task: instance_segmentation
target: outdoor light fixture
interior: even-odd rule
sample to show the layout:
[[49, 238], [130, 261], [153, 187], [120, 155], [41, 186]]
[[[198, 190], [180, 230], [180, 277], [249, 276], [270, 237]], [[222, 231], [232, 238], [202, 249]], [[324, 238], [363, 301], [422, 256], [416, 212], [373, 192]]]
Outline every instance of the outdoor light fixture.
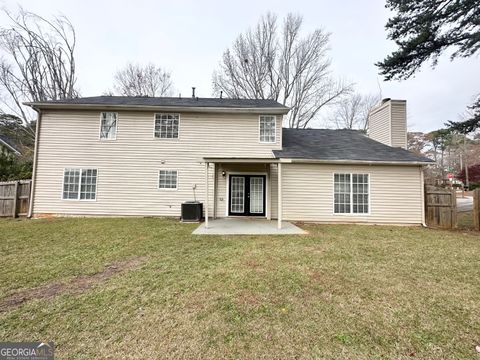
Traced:
[[224, 171], [222, 171], [222, 177], [225, 178], [226, 176], [226, 172]]

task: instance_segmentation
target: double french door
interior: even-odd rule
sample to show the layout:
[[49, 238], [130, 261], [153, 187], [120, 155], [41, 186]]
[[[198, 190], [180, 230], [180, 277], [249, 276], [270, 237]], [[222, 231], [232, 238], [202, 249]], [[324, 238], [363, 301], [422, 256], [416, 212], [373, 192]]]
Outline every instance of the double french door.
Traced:
[[244, 216], [265, 216], [265, 206], [266, 202], [265, 197], [265, 191], [266, 175], [229, 175], [229, 215]]

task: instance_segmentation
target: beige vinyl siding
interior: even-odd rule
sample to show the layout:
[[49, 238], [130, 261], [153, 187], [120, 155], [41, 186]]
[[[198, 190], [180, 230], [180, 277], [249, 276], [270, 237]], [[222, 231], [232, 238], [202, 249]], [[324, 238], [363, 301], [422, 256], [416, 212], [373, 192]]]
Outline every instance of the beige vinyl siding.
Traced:
[[[110, 141], [99, 141], [100, 111], [45, 111], [42, 116], [35, 187], [34, 214], [126, 215], [146, 215], [179, 216], [181, 202], [194, 199], [192, 187], [196, 186], [196, 199], [205, 202], [205, 167], [202, 157], [273, 157], [272, 150], [281, 148], [281, 116], [277, 116], [277, 135], [275, 144], [260, 144], [259, 139], [259, 115], [237, 114], [204, 114], [180, 113], [179, 139], [154, 139], [154, 112], [128, 111], [118, 111], [117, 139]], [[62, 200], [63, 168], [83, 168], [98, 168], [97, 201]], [[159, 169], [178, 170], [178, 190], [158, 190], [158, 173]], [[210, 215], [213, 208], [213, 191], [210, 191]], [[213, 185], [213, 170], [209, 174]]]
[[406, 149], [407, 145], [407, 135], [406, 112], [406, 106], [405, 101], [392, 101], [391, 106], [391, 147], [400, 147]]
[[277, 219], [278, 213], [278, 169], [277, 164], [274, 164], [270, 165], [270, 175], [271, 195], [270, 199], [271, 213], [271, 218], [273, 219]]
[[[351, 222], [381, 224], [422, 224], [422, 195], [421, 168], [417, 166], [366, 166], [303, 164], [284, 164], [282, 168], [283, 180], [283, 216], [285, 220], [297, 220], [327, 222]], [[333, 207], [333, 179], [334, 173], [369, 173], [370, 191], [370, 215], [360, 214], [334, 214]]]
[[387, 145], [391, 146], [391, 132], [390, 125], [391, 127], [390, 108], [388, 101], [377, 109], [375, 109], [369, 116], [369, 124], [368, 133], [370, 138], [377, 141]]

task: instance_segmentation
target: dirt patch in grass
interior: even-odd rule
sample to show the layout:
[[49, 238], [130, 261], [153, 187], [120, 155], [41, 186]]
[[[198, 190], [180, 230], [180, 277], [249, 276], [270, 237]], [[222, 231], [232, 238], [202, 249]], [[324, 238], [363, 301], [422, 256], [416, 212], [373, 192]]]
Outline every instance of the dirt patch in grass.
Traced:
[[34, 299], [50, 299], [65, 293], [74, 294], [78, 294], [86, 291], [96, 285], [103, 282], [120, 273], [137, 267], [146, 261], [146, 257], [135, 257], [124, 260], [117, 261], [107, 266], [103, 271], [90, 275], [83, 275], [73, 278], [69, 283], [57, 282], [51, 283], [35, 288], [23, 290], [13, 294], [0, 302], [0, 312], [8, 311]]

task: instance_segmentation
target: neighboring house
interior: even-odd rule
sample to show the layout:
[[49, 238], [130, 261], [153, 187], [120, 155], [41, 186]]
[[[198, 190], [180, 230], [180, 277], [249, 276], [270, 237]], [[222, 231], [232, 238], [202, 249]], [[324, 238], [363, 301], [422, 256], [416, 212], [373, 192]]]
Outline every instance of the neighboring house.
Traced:
[[423, 166], [430, 161], [406, 150], [406, 101], [388, 100], [372, 111], [370, 119], [370, 138], [360, 132], [350, 130], [282, 129], [283, 116], [289, 112], [288, 108], [272, 100], [252, 100], [205, 98], [163, 98], [102, 96], [69, 100], [29, 103], [39, 114], [31, 215], [90, 215], [179, 216], [182, 202], [196, 199], [204, 203], [205, 211], [209, 217], [256, 216], [281, 220], [328, 222], [423, 224]]
[[20, 150], [16, 147], [13, 141], [6, 136], [1, 134], [0, 135], [0, 153], [7, 154], [15, 155], [17, 156], [21, 155], [21, 154]]

